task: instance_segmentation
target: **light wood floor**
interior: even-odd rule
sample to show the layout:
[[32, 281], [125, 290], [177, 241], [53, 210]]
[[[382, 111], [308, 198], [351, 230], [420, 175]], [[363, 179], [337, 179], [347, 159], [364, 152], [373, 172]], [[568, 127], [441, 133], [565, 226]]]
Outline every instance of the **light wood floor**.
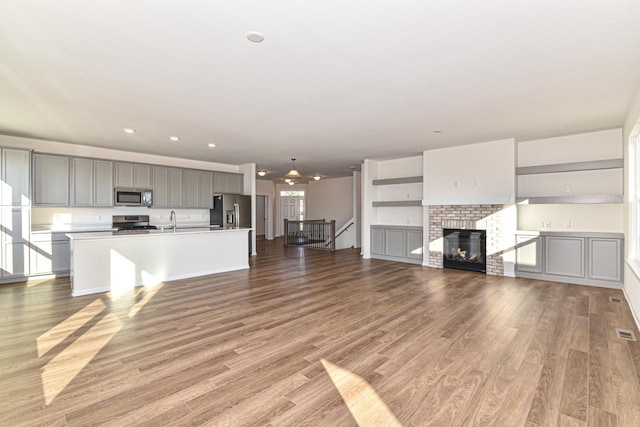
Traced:
[[[264, 240], [250, 270], [168, 283], [155, 288], [139, 288], [119, 296], [102, 295], [71, 298], [66, 279], [0, 286], [0, 425], [226, 425], [317, 426], [381, 425], [426, 426], [485, 425], [640, 426], [640, 344], [616, 338], [615, 327], [637, 331], [621, 291], [436, 269], [377, 260], [362, 260], [353, 249], [331, 253], [287, 249]], [[609, 302], [609, 296], [622, 298], [622, 303]]]

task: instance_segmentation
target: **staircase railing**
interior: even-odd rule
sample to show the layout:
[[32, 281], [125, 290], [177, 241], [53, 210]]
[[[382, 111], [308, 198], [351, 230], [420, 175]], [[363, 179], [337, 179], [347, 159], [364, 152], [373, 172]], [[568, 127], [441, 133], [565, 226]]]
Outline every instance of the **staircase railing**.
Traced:
[[317, 249], [335, 251], [335, 245], [336, 231], [335, 220], [328, 222], [324, 220], [309, 220], [293, 221], [284, 219], [284, 228], [285, 234], [284, 245]]
[[337, 234], [335, 235], [335, 239], [330, 242], [328, 242], [324, 245], [326, 246], [330, 245], [333, 242], [345, 232], [353, 225], [354, 225], [354, 222], [350, 222], [341, 228]]

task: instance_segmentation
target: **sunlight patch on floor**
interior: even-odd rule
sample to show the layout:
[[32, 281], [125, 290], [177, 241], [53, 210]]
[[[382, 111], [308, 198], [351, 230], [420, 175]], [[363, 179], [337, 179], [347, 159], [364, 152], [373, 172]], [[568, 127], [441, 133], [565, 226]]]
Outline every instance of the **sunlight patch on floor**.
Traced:
[[330, 362], [324, 359], [320, 359], [322, 364], [352, 415], [356, 422], [360, 426], [394, 426], [403, 427], [392, 412], [382, 400], [375, 390], [361, 377], [354, 373]]
[[107, 306], [99, 299], [96, 299], [88, 305], [39, 336], [36, 340], [38, 357], [42, 357], [52, 349], [78, 330], [91, 320]]
[[145, 285], [145, 293], [144, 297], [130, 308], [128, 315], [130, 318], [135, 316], [153, 297], [163, 286], [161, 282], [154, 287]]
[[82, 370], [113, 337], [123, 327], [123, 323], [113, 314], [109, 313], [81, 336], [59, 353], [43, 367], [41, 374], [42, 386], [46, 404], [49, 405]]

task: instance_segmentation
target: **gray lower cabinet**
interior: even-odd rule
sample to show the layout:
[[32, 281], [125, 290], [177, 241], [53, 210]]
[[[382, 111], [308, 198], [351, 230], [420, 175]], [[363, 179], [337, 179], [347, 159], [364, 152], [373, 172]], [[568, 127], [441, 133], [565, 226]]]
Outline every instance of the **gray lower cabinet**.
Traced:
[[213, 181], [213, 193], [222, 193], [243, 194], [243, 175], [239, 174], [220, 172], [214, 172]]
[[17, 149], [6, 149], [2, 148], [1, 153], [0, 175], [3, 184], [0, 189], [1, 195], [0, 194], [1, 201], [0, 205], [9, 206], [29, 206], [31, 203], [30, 178], [30, 163], [31, 155], [30, 151]]
[[33, 205], [38, 206], [69, 206], [69, 185], [70, 157], [63, 156], [35, 153], [33, 155]]
[[385, 255], [385, 240], [384, 238], [385, 234], [385, 230], [382, 228], [377, 228], [371, 227], [371, 255]]
[[603, 280], [617, 282], [622, 282], [622, 240], [618, 239], [588, 238], [587, 240], [589, 257], [588, 262], [588, 278], [598, 280]]
[[585, 277], [585, 243], [584, 238], [577, 237], [557, 236], [545, 236], [545, 247], [544, 270], [545, 274], [572, 277]]
[[46, 233], [36, 233], [32, 234], [32, 246], [30, 260], [31, 275], [54, 274], [61, 276], [69, 275], [70, 269], [70, 244], [68, 239], [64, 233], [48, 232]]
[[0, 276], [4, 281], [15, 281], [15, 279], [25, 279], [29, 272], [29, 249], [30, 241], [29, 237], [30, 219], [30, 209], [19, 207], [0, 207], [1, 234], [0, 243], [1, 247], [0, 260], [1, 265]]
[[587, 285], [593, 285], [618, 288], [622, 286], [623, 246], [623, 235], [616, 233], [568, 233], [550, 232], [533, 235], [524, 233], [516, 235], [516, 276], [529, 278]]
[[518, 261], [516, 265], [516, 271], [542, 274], [542, 238], [539, 236], [516, 235], [516, 257]]
[[417, 264], [421, 264], [423, 260], [423, 234], [422, 227], [416, 226], [397, 226], [375, 225], [371, 227], [371, 256], [375, 258]]

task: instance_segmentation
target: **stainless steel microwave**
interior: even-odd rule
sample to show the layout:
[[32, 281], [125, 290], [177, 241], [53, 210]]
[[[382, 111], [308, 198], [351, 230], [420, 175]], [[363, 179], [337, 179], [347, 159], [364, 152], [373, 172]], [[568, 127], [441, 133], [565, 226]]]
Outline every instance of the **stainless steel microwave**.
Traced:
[[151, 207], [153, 203], [153, 193], [151, 189], [143, 189], [121, 188], [114, 188], [114, 202], [115, 206], [136, 206]]

